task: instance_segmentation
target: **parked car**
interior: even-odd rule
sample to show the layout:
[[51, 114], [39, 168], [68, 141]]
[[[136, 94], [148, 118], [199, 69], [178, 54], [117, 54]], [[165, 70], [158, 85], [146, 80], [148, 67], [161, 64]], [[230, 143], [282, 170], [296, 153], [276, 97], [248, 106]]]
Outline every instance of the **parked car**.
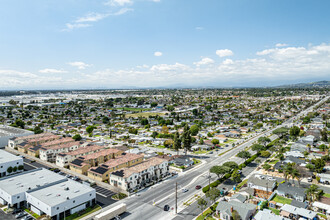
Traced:
[[15, 218], [18, 219], [23, 217], [27, 215], [28, 214], [24, 211], [21, 212], [15, 215]]
[[60, 171], [60, 169], [56, 168], [53, 170], [55, 173], [59, 173]]
[[312, 177], [309, 177], [307, 178], [308, 182], [312, 182], [313, 178], [312, 180]]
[[199, 190], [199, 189], [203, 188], [199, 185], [196, 185], [195, 189]]
[[30, 220], [34, 219], [32, 216], [28, 215], [24, 217], [20, 220]]
[[67, 175], [63, 172], [62, 172], [57, 173], [64, 176]]
[[12, 214], [16, 214], [22, 212], [22, 210], [20, 209], [14, 209], [12, 213]]
[[169, 211], [170, 207], [169, 205], [165, 205], [164, 207], [164, 211]]

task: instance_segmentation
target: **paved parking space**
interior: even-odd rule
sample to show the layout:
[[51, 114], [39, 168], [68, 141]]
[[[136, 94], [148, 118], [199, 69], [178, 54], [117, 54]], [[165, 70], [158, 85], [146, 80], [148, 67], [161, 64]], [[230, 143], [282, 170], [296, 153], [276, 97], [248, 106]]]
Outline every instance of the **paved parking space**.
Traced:
[[101, 196], [108, 198], [106, 197], [110, 197], [116, 193], [109, 190], [96, 185], [92, 187], [95, 189], [97, 193], [103, 195]]
[[7, 214], [1, 210], [0, 211], [0, 219], [3, 220], [16, 220], [14, 216], [15, 215], [9, 214]]

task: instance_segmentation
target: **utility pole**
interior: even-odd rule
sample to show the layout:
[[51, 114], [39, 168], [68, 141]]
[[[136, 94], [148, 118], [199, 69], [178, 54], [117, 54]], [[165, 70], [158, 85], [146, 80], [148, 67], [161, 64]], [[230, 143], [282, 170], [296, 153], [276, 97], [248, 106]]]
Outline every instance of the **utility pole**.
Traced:
[[175, 214], [177, 214], [177, 181], [176, 183], [176, 187], [175, 200]]

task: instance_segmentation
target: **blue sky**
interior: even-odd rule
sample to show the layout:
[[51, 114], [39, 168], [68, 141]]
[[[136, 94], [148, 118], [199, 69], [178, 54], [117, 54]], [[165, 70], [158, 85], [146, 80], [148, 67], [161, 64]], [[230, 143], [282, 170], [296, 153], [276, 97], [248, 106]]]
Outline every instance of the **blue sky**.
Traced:
[[326, 0], [321, 1], [291, 0], [167, 0], [69, 0], [62, 1], [36, 0], [28, 1], [2, 0], [0, 10], [0, 89], [46, 89], [152, 87], [165, 86], [213, 86], [220, 87], [243, 86], [260, 86], [313, 81], [330, 79], [330, 2]]

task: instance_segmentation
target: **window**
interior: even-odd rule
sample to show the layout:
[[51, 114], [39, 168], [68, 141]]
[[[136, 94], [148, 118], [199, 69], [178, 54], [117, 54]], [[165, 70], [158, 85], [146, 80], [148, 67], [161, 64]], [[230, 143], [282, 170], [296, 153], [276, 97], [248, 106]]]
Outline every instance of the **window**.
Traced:
[[92, 196], [92, 194], [89, 195]]

